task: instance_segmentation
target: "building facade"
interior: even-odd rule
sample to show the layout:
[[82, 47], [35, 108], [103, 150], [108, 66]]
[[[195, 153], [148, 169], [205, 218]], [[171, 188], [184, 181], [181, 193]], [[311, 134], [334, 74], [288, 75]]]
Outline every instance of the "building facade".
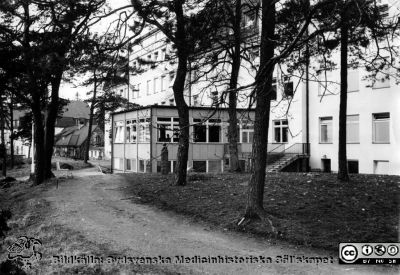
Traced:
[[[312, 60], [309, 70], [310, 74], [308, 89], [304, 77], [299, 73], [286, 73], [283, 65], [278, 67], [274, 73], [273, 83], [276, 94], [271, 103], [270, 125], [268, 143], [275, 152], [289, 152], [300, 144], [309, 143], [309, 167], [316, 171], [336, 172], [338, 168], [339, 82], [339, 67], [325, 68], [321, 69], [317, 62]], [[386, 174], [400, 175], [400, 123], [400, 98], [399, 87], [392, 71], [378, 73], [373, 80], [367, 80], [367, 71], [361, 66], [356, 69], [348, 69], [347, 144], [348, 165], [350, 173]], [[127, 97], [129, 101], [144, 106], [157, 104], [161, 110], [170, 110], [172, 118], [175, 104], [172, 89], [176, 67], [173, 47], [159, 30], [151, 29], [144, 33], [140, 43], [134, 46], [129, 54], [132, 66], [136, 68], [130, 75], [130, 85], [117, 87], [115, 91]], [[227, 86], [214, 87], [203, 80], [193, 84], [191, 80], [199, 74], [192, 70], [188, 75], [185, 93], [187, 104], [192, 107], [191, 119], [196, 119], [195, 107], [211, 107]], [[111, 139], [113, 130], [110, 122], [106, 127], [106, 157], [113, 158], [114, 167], [124, 167], [126, 158], [120, 155], [121, 145]], [[245, 86], [253, 82], [259, 59], [256, 51], [249, 60], [243, 62], [239, 77], [239, 86]], [[252, 128], [240, 132], [241, 148], [251, 152]], [[249, 108], [248, 95], [250, 91], [245, 89], [238, 97], [238, 108]], [[156, 171], [156, 164], [149, 164], [151, 168], [147, 169], [145, 164], [135, 163], [136, 171]], [[150, 159], [156, 157], [161, 145], [155, 145], [157, 149], [152, 148], [143, 159]], [[256, 18], [249, 16], [245, 21], [257, 30], [260, 28]], [[137, 154], [136, 147], [126, 144], [124, 152], [131, 155], [129, 147]], [[155, 132], [151, 132], [150, 143], [158, 143]], [[122, 114], [130, 116], [132, 112], [115, 114], [114, 120], [119, 119]], [[207, 156], [211, 162], [216, 160], [206, 154], [200, 159], [209, 165], [204, 156]], [[157, 124], [157, 116], [149, 116], [153, 125]], [[191, 161], [198, 161], [197, 155], [191, 155]], [[176, 156], [176, 149], [171, 149], [170, 156]], [[114, 155], [111, 156], [111, 142], [113, 142]], [[148, 110], [159, 110], [154, 107], [149, 107]], [[202, 150], [214, 150], [211, 146]], [[227, 152], [219, 151], [219, 157]], [[221, 164], [221, 171], [227, 168]], [[257, 39], [257, 34], [250, 39]], [[161, 106], [171, 106], [165, 109]], [[198, 145], [194, 142], [192, 148]], [[227, 142], [225, 135], [223, 141]]]
[[[368, 80], [366, 70], [360, 68], [349, 70], [348, 79], [347, 132], [347, 153], [349, 173], [385, 174], [400, 175], [400, 126], [399, 122], [400, 116], [400, 88], [393, 76], [395, 72], [389, 71], [378, 74], [375, 80]], [[310, 141], [311, 145], [310, 160], [311, 167], [327, 171], [337, 171], [338, 167], [339, 97], [339, 69], [328, 72], [327, 76], [332, 82], [326, 88], [320, 83], [324, 81], [311, 83], [310, 88], [312, 92], [310, 96]]]
[[[161, 151], [165, 145], [168, 150], [171, 173], [175, 169], [179, 137], [179, 117], [175, 106], [164, 106], [154, 105], [130, 111], [125, 111], [113, 114], [113, 126], [112, 165], [114, 171], [133, 172], [160, 172], [161, 166]], [[205, 107], [191, 107], [189, 113], [191, 126], [189, 130], [190, 138], [188, 168], [194, 171], [216, 173], [226, 171], [229, 167], [229, 153], [227, 143], [228, 114], [226, 109], [217, 110]], [[254, 111], [243, 109], [238, 109], [237, 114], [239, 121], [239, 157], [244, 171], [251, 155], [251, 143], [253, 132]]]

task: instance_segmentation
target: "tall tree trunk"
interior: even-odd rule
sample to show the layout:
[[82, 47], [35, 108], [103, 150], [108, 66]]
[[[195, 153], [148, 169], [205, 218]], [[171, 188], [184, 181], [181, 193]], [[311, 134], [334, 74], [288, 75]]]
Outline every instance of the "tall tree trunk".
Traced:
[[348, 71], [347, 67], [348, 49], [348, 29], [347, 14], [346, 9], [344, 6], [341, 17], [341, 63], [340, 73], [341, 79], [340, 92], [339, 127], [339, 139], [338, 162], [338, 179], [342, 181], [349, 181], [348, 171], [347, 164], [347, 155], [346, 148], [347, 144], [346, 138], [347, 106], [347, 75]]
[[177, 155], [177, 165], [175, 179], [175, 185], [182, 186], [187, 185], [187, 168], [189, 144], [189, 109], [184, 97], [184, 91], [186, 75], [188, 70], [188, 59], [186, 35], [185, 24], [185, 20], [183, 12], [183, 1], [174, 0], [177, 24], [176, 37], [178, 65], [176, 76], [173, 87], [174, 96], [179, 117], [179, 126], [180, 130], [179, 139], [179, 145]]
[[9, 108], [10, 112], [10, 168], [13, 169], [14, 167], [14, 128], [13, 119], [14, 121], [13, 114], [13, 95], [11, 92]]
[[32, 108], [34, 123], [34, 134], [33, 141], [35, 144], [35, 152], [32, 152], [32, 154], [35, 154], [35, 164], [34, 185], [38, 185], [44, 182], [45, 178], [45, 145], [44, 139], [45, 133], [43, 125], [43, 121], [40, 104], [35, 103], [37, 104], [33, 104]]
[[7, 149], [5, 139], [5, 113], [3, 107], [3, 103], [0, 103], [0, 123], [1, 123], [0, 127], [1, 143], [0, 152], [2, 159], [2, 174], [5, 178], [7, 175]]
[[54, 150], [55, 125], [57, 119], [59, 104], [59, 89], [61, 81], [62, 75], [62, 71], [58, 71], [55, 76], [51, 83], [51, 100], [48, 106], [47, 114], [45, 124], [46, 124], [45, 131], [45, 141], [44, 145], [45, 155], [45, 171], [44, 175], [45, 179], [49, 179], [55, 176], [54, 175], [51, 170], [51, 162]]
[[186, 185], [187, 167], [189, 144], [189, 109], [187, 104], [184, 98], [184, 89], [185, 81], [187, 70], [187, 55], [177, 57], [179, 58], [178, 65], [177, 74], [173, 85], [174, 97], [175, 99], [179, 117], [179, 126], [180, 130], [179, 139], [179, 145], [177, 155], [177, 163], [175, 179], [175, 185], [182, 186]]
[[230, 168], [231, 171], [240, 171], [240, 168], [238, 154], [238, 133], [237, 106], [237, 85], [240, 68], [241, 60], [240, 48], [241, 44], [241, 25], [240, 27], [242, 10], [241, 5], [241, 0], [236, 0], [235, 7], [235, 13], [233, 29], [234, 29], [234, 50], [232, 58], [232, 65], [231, 76], [229, 86], [229, 107], [228, 112], [229, 116], [228, 137], [229, 142]]
[[31, 153], [35, 155], [35, 173], [33, 176], [33, 180], [36, 185], [43, 183], [44, 179], [45, 171], [45, 159], [44, 136], [45, 134], [43, 121], [42, 117], [41, 102], [41, 89], [36, 81], [36, 77], [33, 72], [31, 68], [31, 57], [30, 38], [29, 29], [31, 24], [29, 2], [23, 2], [24, 16], [24, 33], [23, 37], [24, 57], [24, 61], [28, 74], [31, 87], [30, 93], [32, 97], [32, 102], [31, 106], [33, 118], [34, 126], [34, 135], [32, 138], [32, 142], [34, 142], [35, 151]]
[[262, 1], [262, 27], [260, 51], [260, 70], [256, 78], [255, 96], [256, 102], [254, 128], [254, 136], [252, 153], [254, 162], [252, 166], [251, 176], [248, 185], [246, 210], [244, 218], [252, 219], [258, 217], [270, 226], [272, 233], [276, 231], [263, 206], [264, 191], [265, 183], [266, 167], [268, 135], [270, 112], [270, 104], [272, 92], [272, 82], [274, 67], [273, 59], [275, 46], [274, 44], [275, 18], [275, 4], [271, 1]]
[[93, 73], [94, 75], [94, 87], [92, 99], [90, 109], [89, 119], [88, 132], [87, 139], [85, 143], [84, 156], [84, 163], [87, 163], [89, 158], [89, 154], [91, 137], [93, 121], [93, 116], [97, 93], [97, 82], [96, 71], [95, 69]]

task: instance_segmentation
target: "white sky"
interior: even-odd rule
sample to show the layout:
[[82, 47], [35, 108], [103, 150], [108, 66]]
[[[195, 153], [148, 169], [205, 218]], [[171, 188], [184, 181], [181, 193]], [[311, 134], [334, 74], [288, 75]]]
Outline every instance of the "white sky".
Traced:
[[[79, 85], [78, 82], [73, 85], [68, 83], [63, 82], [60, 87], [60, 97], [70, 99], [76, 99], [77, 93], [79, 98], [79, 99], [83, 100], [88, 98], [87, 93], [92, 88], [88, 87], [74, 87]], [[93, 31], [100, 32], [108, 27], [108, 24], [118, 16], [114, 15], [103, 19], [100, 23], [93, 27]], [[130, 0], [107, 0], [108, 5], [113, 9], [117, 8], [122, 7], [130, 3]], [[68, 78], [68, 72], [63, 76]]]

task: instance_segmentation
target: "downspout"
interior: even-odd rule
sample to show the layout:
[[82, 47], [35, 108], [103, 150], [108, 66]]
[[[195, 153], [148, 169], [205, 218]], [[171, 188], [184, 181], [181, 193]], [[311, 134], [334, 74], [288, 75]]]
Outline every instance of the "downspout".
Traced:
[[139, 120], [138, 111], [136, 108], [136, 173], [139, 173], [139, 154], [138, 152], [139, 148], [139, 131], [140, 133], [139, 126]]
[[[124, 132], [123, 143], [123, 173], [127, 172], [126, 171], [126, 141], [126, 109], [124, 112], [124, 129], [123, 134]], [[129, 106], [129, 103], [128, 104]]]
[[[310, 171], [310, 167], [309, 163], [310, 159], [310, 139], [309, 118], [309, 72], [310, 60], [309, 45], [310, 44], [306, 43], [306, 153], [308, 157], [307, 156], [306, 163], [306, 171], [308, 172]], [[308, 36], [308, 29], [307, 27], [306, 35]]]
[[113, 132], [114, 126], [114, 116], [115, 115], [111, 114], [111, 173], [113, 173], [114, 154], [114, 149], [113, 151], [114, 143], [114, 130]]
[[189, 56], [188, 60], [189, 66], [189, 84], [188, 82], [189, 86], [188, 88], [189, 96], [189, 107], [191, 106], [192, 96], [192, 74], [191, 61]]
[[150, 140], [150, 161], [151, 173], [153, 173], [153, 145], [153, 134], [152, 136], [153, 130], [153, 125], [152, 127], [153, 121], [153, 106], [151, 106], [150, 109], [150, 120], [149, 124]]
[[128, 59], [127, 76], [127, 83], [128, 81], [127, 90], [127, 98], [128, 102], [127, 105], [128, 111], [130, 107], [129, 94], [130, 96], [130, 45], [128, 44]]

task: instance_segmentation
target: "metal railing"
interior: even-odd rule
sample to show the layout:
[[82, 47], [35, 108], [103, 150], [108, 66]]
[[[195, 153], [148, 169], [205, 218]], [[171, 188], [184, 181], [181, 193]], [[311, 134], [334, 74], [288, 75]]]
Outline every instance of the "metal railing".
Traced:
[[309, 150], [310, 144], [308, 143], [296, 143], [294, 144], [293, 144], [289, 147], [284, 149], [283, 153], [285, 154], [300, 155], [309, 155]]
[[285, 149], [285, 144], [283, 143], [268, 143], [267, 148], [267, 152], [270, 153], [283, 153], [283, 152]]

